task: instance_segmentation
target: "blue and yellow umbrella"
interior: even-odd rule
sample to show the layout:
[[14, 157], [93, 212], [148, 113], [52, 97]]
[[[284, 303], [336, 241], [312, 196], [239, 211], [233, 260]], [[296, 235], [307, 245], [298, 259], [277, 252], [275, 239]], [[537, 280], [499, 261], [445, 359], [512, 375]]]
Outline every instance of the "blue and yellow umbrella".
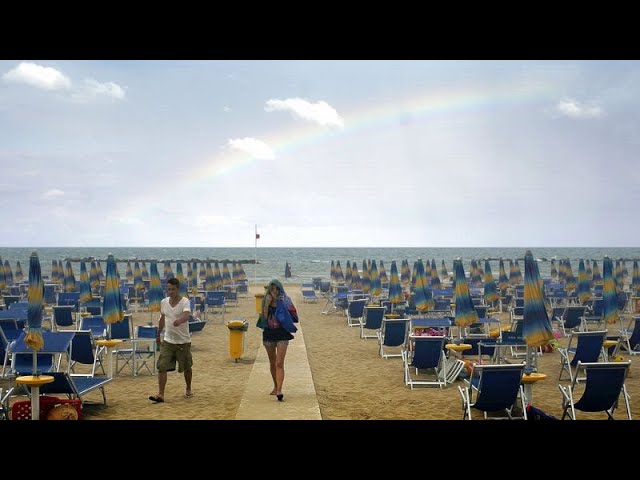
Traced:
[[16, 283], [20, 283], [24, 281], [24, 277], [20, 261], [17, 261], [16, 266], [15, 277]]
[[484, 278], [484, 294], [485, 302], [492, 304], [499, 299], [496, 285], [491, 269], [489, 261], [485, 259]]
[[[205, 263], [203, 262], [201, 262], [200, 266], [199, 275], [200, 281], [204, 283], [206, 282], [206, 270]], [[211, 262], [206, 262], [209, 263]]]
[[165, 261], [164, 264], [164, 276], [165, 280], [167, 280], [175, 277], [172, 270], [171, 265], [169, 261]]
[[632, 282], [631, 286], [632, 290], [633, 291], [635, 296], [639, 296], [640, 294], [640, 269], [638, 265], [638, 260], [634, 260], [633, 264], [632, 277]]
[[465, 275], [463, 264], [461, 259], [456, 259], [454, 263], [455, 287], [454, 291], [455, 305], [455, 324], [459, 327], [465, 327], [478, 322], [478, 315], [475, 309], [471, 298], [468, 284]]
[[[147, 269], [145, 261], [142, 261], [141, 264], [141, 272], [143, 280], [144, 281], [148, 281], [150, 280], [149, 273]], [[134, 271], [134, 275], [135, 277], [135, 273]]]
[[100, 284], [104, 283], [105, 281], [105, 276], [101, 267], [101, 262], [98, 260], [96, 260], [96, 267], [98, 274]]
[[347, 286], [351, 286], [352, 276], [352, 269], [351, 264], [349, 260], [348, 259], [346, 264], [345, 271], [345, 282]]
[[[119, 285], [119, 276], [115, 259], [113, 255], [109, 254], [107, 259], [105, 281], [105, 289], [103, 301], [103, 316], [104, 320], [107, 325], [122, 321], [124, 317], [123, 305]], [[110, 326], [108, 331], [110, 337]]]
[[519, 264], [519, 260], [515, 258], [514, 268], [515, 266], [515, 276], [516, 284], [522, 284], [523, 282], [523, 277]]
[[7, 285], [5, 278], [5, 276], [3, 264], [1, 258], [0, 259], [0, 293], [1, 291], [1, 290], [6, 289]]
[[579, 263], [579, 268], [578, 281], [577, 292], [578, 298], [581, 303], [585, 302], [591, 298], [591, 291], [587, 274], [584, 260], [580, 258]]
[[187, 281], [185, 277], [183, 272], [182, 263], [178, 261], [176, 264], [176, 277], [180, 283], [179, 290], [180, 295], [187, 296]]
[[223, 286], [226, 286], [231, 284], [232, 282], [227, 262], [223, 262], [222, 276]]
[[67, 292], [76, 292], [76, 283], [74, 274], [72, 268], [71, 261], [67, 261], [65, 270], [64, 279], [64, 290]]
[[336, 274], [335, 261], [333, 260], [331, 260], [330, 269], [330, 278], [333, 282], [337, 282], [336, 278]]
[[242, 265], [239, 261], [238, 263], [239, 275], [239, 280], [241, 281], [243, 281], [247, 280], [247, 277]]
[[136, 293], [136, 296], [139, 300], [139, 302], [142, 302], [144, 298], [145, 285], [144, 284], [143, 277], [139, 262], [135, 260], [134, 267], [134, 281], [133, 279], [134, 285], [134, 289]]
[[434, 302], [432, 292], [430, 288], [428, 288], [428, 283], [422, 259], [418, 259], [416, 263], [416, 277], [413, 292], [414, 292], [415, 308], [422, 313], [434, 308]]
[[618, 290], [622, 290], [624, 285], [624, 277], [620, 261], [618, 260], [617, 259], [614, 273], [614, 277], [616, 285], [618, 289]]
[[441, 267], [440, 274], [442, 277], [441, 281], [446, 281], [449, 279], [449, 275], [445, 262], [444, 258], [441, 262]]
[[95, 261], [91, 261], [90, 271], [89, 274], [90, 284], [91, 288], [94, 292], [99, 293], [100, 285], [100, 279], [98, 274], [98, 270]]
[[91, 286], [87, 270], [85, 261], [80, 261], [80, 291], [79, 302], [83, 303], [91, 302], [92, 298]]
[[550, 270], [550, 275], [553, 280], [558, 280], [558, 272], [555, 259], [553, 258], [551, 259]]
[[218, 261], [216, 260], [214, 263], [213, 271], [214, 277], [214, 281], [213, 285], [215, 290], [221, 290], [224, 284], [222, 275], [220, 270]]
[[380, 260], [379, 265], [379, 276], [381, 284], [384, 283], [388, 283], [389, 281], [386, 271], [383, 261], [384, 260]]
[[537, 263], [533, 257], [531, 251], [527, 250], [525, 254], [524, 304], [523, 337], [528, 346], [533, 347], [537, 347], [547, 344], [549, 340], [553, 339], [552, 329], [544, 303], [542, 291], [542, 282], [540, 277]]
[[10, 264], [8, 260], [4, 260], [4, 269], [5, 281], [7, 285], [13, 285], [14, 283], [13, 273]]
[[150, 285], [148, 294], [149, 306], [149, 312], [160, 312], [160, 306], [163, 296], [162, 286], [158, 269], [156, 261], [151, 261], [150, 266]]
[[585, 263], [585, 272], [589, 283], [589, 287], [592, 288], [593, 286], [593, 274], [591, 264], [588, 259]]
[[573, 273], [570, 261], [567, 257], [563, 264], [565, 268], [565, 288], [569, 293], [577, 288], [577, 282], [576, 278]]
[[603, 318], [607, 324], [615, 324], [620, 318], [620, 313], [618, 307], [618, 300], [617, 289], [613, 274], [613, 264], [611, 259], [606, 255], [603, 260], [603, 274], [604, 278], [603, 295]]
[[42, 279], [40, 263], [36, 252], [32, 252], [30, 257], [29, 274], [29, 285], [27, 295], [28, 302], [27, 313], [27, 321], [25, 343], [27, 346], [36, 352], [42, 349], [44, 345], [44, 341], [42, 335], [42, 318], [44, 303], [44, 284]]
[[362, 269], [362, 289], [364, 293], [370, 293], [371, 289], [370, 277], [368, 267], [366, 260], [363, 260]]
[[362, 289], [362, 281], [358, 271], [357, 263], [354, 260], [352, 263], [352, 269], [351, 288], [354, 289], [358, 289], [358, 290]]
[[401, 262], [400, 278], [403, 288], [405, 288], [409, 287], [410, 282], [411, 278], [411, 271], [407, 259], [406, 259]]
[[370, 292], [371, 296], [376, 296], [380, 295], [381, 291], [381, 284], [378, 271], [377, 265], [375, 260], [372, 260], [371, 264], [370, 277], [370, 284], [371, 288]]
[[191, 292], [195, 297], [198, 293], [198, 274], [197, 263], [193, 262], [191, 270], [190, 282], [191, 284]]
[[126, 261], [126, 271], [125, 276], [127, 283], [129, 283], [133, 284], [134, 280], [134, 276], [132, 268], [130, 261]]
[[471, 263], [471, 273], [470, 271], [471, 276], [470, 280], [471, 286], [476, 288], [484, 286], [483, 285], [483, 281], [476, 260], [472, 260]]
[[503, 293], [505, 293], [509, 287], [509, 279], [507, 276], [505, 268], [503, 259], [501, 258], [500, 257], [499, 264], [499, 274], [498, 285], [500, 289]]
[[593, 284], [603, 284], [603, 279], [599, 268], [596, 260], [593, 260], [593, 267], [592, 272], [593, 270], [592, 278]]
[[394, 305], [396, 305], [403, 302], [404, 300], [403, 290], [398, 272], [397, 265], [394, 259], [391, 264], [390, 270], [389, 293], [389, 301]]
[[336, 283], [342, 283], [345, 281], [344, 276], [341, 265], [339, 260], [337, 260], [335, 266]]
[[205, 288], [206, 291], [212, 291], [216, 290], [216, 281], [213, 269], [211, 265], [211, 262], [207, 261], [206, 264]]

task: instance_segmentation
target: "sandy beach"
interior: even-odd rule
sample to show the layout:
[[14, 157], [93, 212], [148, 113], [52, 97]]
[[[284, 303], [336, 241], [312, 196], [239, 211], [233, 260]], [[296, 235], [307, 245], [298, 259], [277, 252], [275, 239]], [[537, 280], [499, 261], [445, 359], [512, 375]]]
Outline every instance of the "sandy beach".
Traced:
[[[321, 299], [316, 303], [303, 303], [299, 285], [287, 284], [286, 288], [296, 304], [303, 329], [309, 363], [322, 420], [349, 420], [372, 419], [399, 420], [417, 419], [432, 420], [457, 420], [462, 418], [461, 400], [457, 387], [459, 381], [442, 389], [435, 387], [419, 387], [412, 390], [404, 385], [401, 358], [382, 359], [378, 354], [376, 339], [359, 339], [359, 329], [347, 327], [346, 317], [338, 313], [330, 315], [320, 314], [325, 301]], [[85, 420], [201, 419], [226, 420], [235, 419], [261, 345], [261, 330], [256, 327], [255, 295], [262, 287], [251, 286], [249, 296], [240, 297], [238, 306], [228, 306], [224, 321], [237, 317], [246, 318], [250, 324], [246, 337], [246, 350], [238, 363], [229, 357], [229, 332], [219, 315], [209, 314], [207, 327], [192, 336], [193, 368], [193, 398], [185, 398], [182, 374], [169, 373], [165, 403], [154, 404], [147, 399], [157, 391], [157, 377], [144, 372], [135, 378], [123, 370], [106, 388], [108, 406], [86, 405], [83, 411]], [[556, 351], [539, 356], [538, 371], [548, 375], [547, 380], [539, 382], [533, 387], [534, 405], [555, 416], [561, 416], [561, 395], [559, 389], [560, 354]], [[634, 359], [627, 382], [633, 418], [640, 418], [639, 382]], [[149, 312], [133, 313], [134, 325], [146, 324], [151, 316]], [[605, 414], [586, 414], [578, 412], [579, 419], [605, 419]], [[85, 399], [92, 401], [101, 401], [99, 392], [91, 392]], [[284, 393], [290, 393], [292, 405], [296, 396], [288, 387], [285, 376]], [[622, 403], [615, 418], [625, 418]], [[508, 314], [503, 312], [501, 319], [506, 326]], [[154, 313], [152, 318], [157, 325], [159, 314]], [[474, 412], [474, 418], [482, 418], [478, 412]], [[611, 332], [617, 331], [617, 326], [611, 326]], [[566, 339], [560, 339], [561, 344], [566, 345]]]

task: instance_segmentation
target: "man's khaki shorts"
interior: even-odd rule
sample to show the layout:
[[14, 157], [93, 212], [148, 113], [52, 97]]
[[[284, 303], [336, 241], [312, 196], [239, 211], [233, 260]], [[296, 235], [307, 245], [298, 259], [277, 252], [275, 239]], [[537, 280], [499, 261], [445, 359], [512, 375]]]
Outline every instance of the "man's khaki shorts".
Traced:
[[178, 371], [183, 372], [192, 368], [193, 362], [190, 348], [192, 343], [178, 344], [173, 344], [163, 340], [160, 347], [160, 354], [157, 363], [157, 370], [162, 373], [171, 371], [175, 371], [176, 360], [178, 364]]

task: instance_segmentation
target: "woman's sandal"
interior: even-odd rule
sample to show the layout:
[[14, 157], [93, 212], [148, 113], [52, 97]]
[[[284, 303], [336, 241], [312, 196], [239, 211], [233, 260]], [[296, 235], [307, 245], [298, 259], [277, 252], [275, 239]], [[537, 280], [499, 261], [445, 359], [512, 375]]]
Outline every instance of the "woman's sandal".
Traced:
[[161, 397], [157, 395], [152, 395], [148, 397], [149, 399], [150, 400], [156, 403], [160, 403], [164, 402], [164, 399]]

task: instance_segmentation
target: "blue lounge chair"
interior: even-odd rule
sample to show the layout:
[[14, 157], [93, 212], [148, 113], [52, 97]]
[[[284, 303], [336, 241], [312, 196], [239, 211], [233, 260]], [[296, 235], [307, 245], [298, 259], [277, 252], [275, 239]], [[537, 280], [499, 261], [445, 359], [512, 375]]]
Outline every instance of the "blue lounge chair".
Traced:
[[103, 398], [103, 404], [107, 405], [106, 395], [103, 387], [113, 379], [109, 377], [71, 376], [66, 372], [52, 372], [48, 374], [54, 377], [54, 382], [40, 386], [40, 393], [50, 395], [65, 394], [70, 398], [79, 398], [83, 404], [88, 403], [83, 397], [94, 389], [99, 389]]
[[[488, 418], [487, 413], [492, 412], [505, 411], [508, 417], [499, 417], [508, 419], [521, 418], [526, 419], [526, 410], [524, 402], [524, 393], [521, 382], [525, 364], [489, 365], [481, 365], [475, 364], [470, 375], [469, 381], [465, 380], [468, 385], [464, 388], [458, 385], [459, 392], [462, 398], [463, 420], [467, 418], [471, 421], [471, 407], [483, 411], [485, 419]], [[519, 393], [522, 412], [522, 417], [514, 417], [512, 409], [518, 398]], [[473, 399], [475, 391], [475, 402]]]
[[[128, 349], [119, 349], [115, 352], [116, 356], [116, 372], [120, 373], [125, 366], [129, 367], [133, 375], [137, 376], [144, 366], [151, 375], [155, 374], [156, 368], [156, 339], [158, 331], [158, 326], [145, 326], [141, 325], [136, 327], [136, 335], [131, 341], [132, 347]], [[120, 367], [118, 367], [118, 361], [121, 356], [126, 362]], [[148, 364], [149, 359], [153, 361], [151, 369]]]
[[70, 305], [57, 305], [53, 307], [53, 318], [52, 327], [56, 330], [64, 329], [66, 327], [71, 327], [76, 328], [76, 321], [74, 318], [74, 306]]
[[567, 336], [567, 331], [586, 330], [585, 323], [585, 316], [586, 306], [579, 306], [573, 305], [571, 306], [566, 306], [564, 311], [559, 320], [559, 325], [565, 337]]
[[203, 330], [207, 323], [208, 322], [203, 320], [197, 319], [197, 320], [192, 317], [191, 316], [191, 320], [188, 323], [190, 333], [194, 333], [199, 332]]
[[362, 322], [364, 314], [364, 309], [367, 303], [367, 299], [360, 299], [358, 300], [354, 300], [348, 303], [346, 310], [347, 324], [350, 327], [356, 326], [360, 326]]
[[[631, 317], [630, 323], [627, 328], [620, 330], [621, 341], [617, 347], [615, 353], [620, 349], [624, 350], [628, 354], [634, 356], [640, 354], [640, 316], [635, 315]], [[631, 323], [633, 323], [633, 328], [631, 328]]]
[[577, 377], [574, 378], [570, 386], [566, 387], [559, 385], [562, 396], [563, 420], [568, 414], [571, 419], [576, 420], [575, 410], [586, 412], [605, 412], [610, 420], [614, 420], [614, 412], [618, 405], [619, 397], [622, 392], [628, 419], [632, 420], [629, 401], [629, 396], [626, 389], [625, 381], [631, 362], [621, 362], [578, 363], [578, 367], [584, 370], [586, 377], [584, 391], [581, 398], [576, 402], [574, 399]]
[[82, 318], [80, 325], [80, 330], [90, 330], [95, 338], [103, 338], [106, 333], [106, 325], [103, 316], [90, 316]]
[[[404, 368], [404, 376], [405, 384], [410, 386], [412, 390], [414, 385], [436, 385], [441, 388], [446, 385], [444, 345], [446, 341], [446, 336], [408, 336], [408, 348], [402, 350], [402, 356]], [[417, 378], [421, 370], [429, 370], [433, 370], [435, 374], [435, 378], [429, 379]], [[413, 377], [411, 371], [415, 369], [415, 378]]]
[[[59, 368], [63, 354], [68, 356], [71, 349], [70, 347], [75, 333], [71, 331], [61, 332], [42, 331], [42, 335], [44, 344], [41, 350], [37, 352], [36, 368], [37, 372], [33, 372], [33, 350], [25, 344], [25, 340], [26, 334], [22, 331], [20, 335], [11, 345], [8, 353], [11, 358], [11, 373], [18, 375], [33, 375], [39, 373], [51, 372]], [[67, 364], [69, 369], [70, 363], [68, 358]]]
[[[90, 365], [91, 369], [90, 376], [95, 376], [97, 365], [99, 364], [103, 374], [106, 374], [102, 362], [102, 357], [105, 347], [96, 345], [92, 334], [90, 330], [80, 330], [75, 332], [70, 348], [71, 372], [75, 375], [74, 368], [77, 364]], [[80, 374], [83, 376], [87, 376], [87, 374]]]
[[[574, 378], [578, 381], [584, 379], [577, 377], [579, 370], [579, 363], [593, 363], [598, 361], [603, 352], [603, 344], [607, 331], [573, 332], [570, 336], [567, 348], [557, 348], [561, 356], [561, 366], [559, 380], [562, 380], [562, 375], [565, 370], [569, 373], [570, 380], [573, 384]], [[573, 355], [569, 361], [569, 354]], [[575, 340], [575, 347], [572, 346]]]
[[[385, 312], [385, 308], [380, 306], [365, 306], [363, 313], [363, 320], [360, 324], [360, 338], [364, 339], [369, 338], [377, 338], [377, 333], [381, 328]], [[367, 330], [374, 331], [374, 335], [365, 335], [365, 329]]]
[[405, 344], [409, 327], [409, 318], [401, 318], [399, 319], [383, 319], [381, 330], [377, 333], [379, 346], [379, 353], [383, 358], [396, 357], [402, 357], [402, 352], [391, 354], [385, 352], [385, 347], [401, 347]]

